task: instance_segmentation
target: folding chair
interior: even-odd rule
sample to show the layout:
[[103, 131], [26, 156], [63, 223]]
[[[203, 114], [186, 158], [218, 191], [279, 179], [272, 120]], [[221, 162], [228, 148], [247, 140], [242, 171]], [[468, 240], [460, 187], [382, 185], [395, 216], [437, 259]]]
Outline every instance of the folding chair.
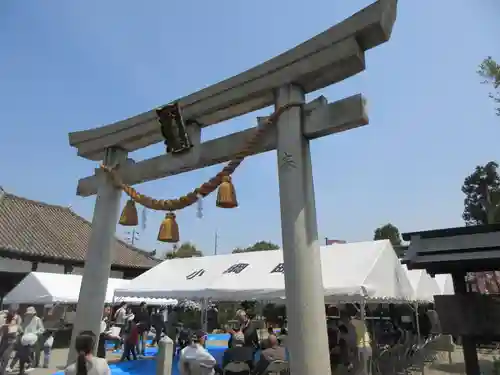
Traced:
[[281, 374], [281, 375], [289, 373], [289, 365], [287, 361], [276, 360], [271, 362], [270, 362], [265, 371], [264, 370], [264, 374], [277, 374], [275, 375]]
[[245, 374], [250, 374], [250, 368], [246, 362], [244, 362], [235, 361], [227, 364], [223, 369], [223, 374], [226, 375], [227, 373], [231, 373], [235, 374], [235, 373], [244, 375]]
[[186, 372], [190, 375], [206, 375], [212, 372], [212, 367], [208, 367], [196, 362], [197, 361], [190, 361], [186, 363], [185, 362], [185, 366]]

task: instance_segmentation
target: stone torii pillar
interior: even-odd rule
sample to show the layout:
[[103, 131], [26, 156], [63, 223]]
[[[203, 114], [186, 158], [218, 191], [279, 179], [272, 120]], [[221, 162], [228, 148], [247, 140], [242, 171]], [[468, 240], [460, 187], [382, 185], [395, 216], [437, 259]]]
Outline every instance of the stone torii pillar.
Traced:
[[[318, 239], [317, 223], [309, 141], [303, 136], [303, 117], [300, 108], [291, 108], [277, 120], [277, 148], [283, 251], [285, 276], [287, 316], [291, 327], [289, 345], [291, 370], [292, 374], [326, 374], [330, 372], [330, 366], [326, 325], [320, 251]], [[305, 103], [305, 94], [300, 87], [290, 84], [277, 89], [275, 109], [291, 103]]]
[[[112, 250], [119, 213], [121, 193], [112, 183], [109, 176], [102, 172], [98, 174], [99, 184], [92, 223], [92, 227], [80, 290], [76, 316], [72, 332], [70, 349], [67, 360], [68, 364], [76, 360], [76, 351], [74, 347], [75, 339], [80, 332], [88, 330], [99, 336], [100, 326], [112, 261], [113, 257]], [[119, 148], [108, 148], [105, 152], [104, 165], [113, 166], [122, 164], [126, 161], [127, 153]]]

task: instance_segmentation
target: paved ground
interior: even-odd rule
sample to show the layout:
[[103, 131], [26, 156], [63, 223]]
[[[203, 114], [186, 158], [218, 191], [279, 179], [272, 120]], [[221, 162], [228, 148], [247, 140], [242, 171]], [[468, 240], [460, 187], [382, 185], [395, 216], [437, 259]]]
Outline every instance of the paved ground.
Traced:
[[[465, 374], [465, 369], [463, 359], [463, 354], [460, 348], [458, 348], [452, 355], [452, 364], [449, 363], [447, 353], [441, 353], [433, 364], [427, 364], [425, 368], [425, 375], [454, 375]], [[51, 365], [49, 369], [39, 368], [30, 373], [33, 375], [50, 375], [64, 369], [68, 353], [68, 349], [54, 349], [51, 358]], [[495, 355], [498, 357], [500, 353], [496, 353], [489, 351], [482, 351], [479, 355], [480, 364], [482, 373], [487, 374], [492, 374], [493, 356]], [[119, 356], [108, 351], [108, 361], [117, 361]], [[419, 371], [414, 371], [415, 375], [419, 373]]]

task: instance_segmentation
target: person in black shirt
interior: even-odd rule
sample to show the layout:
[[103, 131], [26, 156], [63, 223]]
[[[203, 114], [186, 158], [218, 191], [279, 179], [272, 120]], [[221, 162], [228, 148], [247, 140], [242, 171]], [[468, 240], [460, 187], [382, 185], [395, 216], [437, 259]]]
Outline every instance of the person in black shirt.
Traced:
[[137, 325], [137, 329], [139, 337], [137, 348], [137, 351], [139, 355], [145, 356], [145, 351], [147, 336], [149, 331], [151, 327], [151, 320], [150, 315], [145, 302], [141, 302], [140, 307], [139, 305], [139, 310], [135, 316], [135, 321]]
[[163, 331], [164, 332], [166, 332], [166, 324], [164, 320], [164, 315], [165, 307], [161, 307], [163, 308], [157, 309], [155, 310], [151, 317], [151, 323], [152, 327], [154, 327], [156, 334], [154, 339], [153, 340], [153, 345], [157, 345], [161, 339]]
[[348, 328], [344, 325], [340, 325], [337, 327], [331, 324], [327, 329], [328, 336], [328, 340], [330, 355], [330, 362], [332, 373], [336, 372], [336, 369], [340, 366], [344, 366], [348, 371], [353, 368], [350, 359], [349, 350], [346, 338], [348, 334]]

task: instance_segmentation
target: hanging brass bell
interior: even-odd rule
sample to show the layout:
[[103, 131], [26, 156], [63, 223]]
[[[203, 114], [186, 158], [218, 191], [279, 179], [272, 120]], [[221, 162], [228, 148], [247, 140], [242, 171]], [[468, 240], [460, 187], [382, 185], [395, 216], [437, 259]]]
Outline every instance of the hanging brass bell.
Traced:
[[157, 240], [162, 242], [173, 243], [177, 243], [179, 240], [179, 229], [178, 225], [176, 221], [176, 215], [172, 212], [168, 212], [165, 217], [161, 224]]
[[231, 177], [227, 175], [222, 177], [222, 182], [218, 189], [217, 195], [216, 206], [222, 208], [234, 208], [238, 206], [235, 189], [233, 183], [232, 185]]
[[137, 226], [138, 224], [138, 217], [137, 210], [135, 205], [135, 201], [131, 199], [127, 201], [125, 206], [122, 212], [119, 220], [119, 224], [125, 226]]

